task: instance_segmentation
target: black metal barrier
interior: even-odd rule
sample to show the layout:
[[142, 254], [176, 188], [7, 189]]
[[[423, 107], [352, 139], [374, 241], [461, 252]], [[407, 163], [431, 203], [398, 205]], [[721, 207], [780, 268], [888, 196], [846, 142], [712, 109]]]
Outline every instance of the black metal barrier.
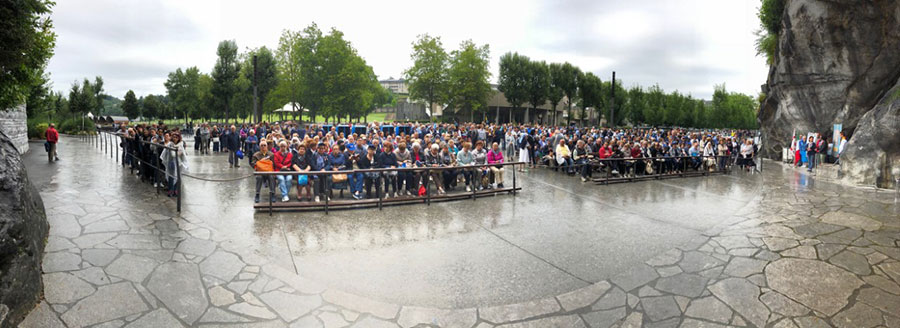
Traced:
[[[307, 172], [291, 171], [267, 172], [255, 171], [254, 175], [258, 177], [268, 177], [269, 201], [255, 204], [254, 209], [268, 209], [270, 216], [274, 210], [324, 210], [327, 214], [331, 208], [377, 207], [381, 210], [384, 205], [394, 205], [424, 203], [429, 205], [433, 201], [443, 201], [467, 199], [475, 200], [480, 197], [491, 196], [504, 192], [515, 195], [522, 188], [517, 185], [515, 165], [525, 165], [525, 162], [507, 162], [509, 163], [437, 167], [415, 167], [346, 170], [340, 171], [311, 171]], [[365, 175], [365, 173], [376, 173], [378, 176], [374, 186], [376, 190], [377, 198], [353, 200], [331, 200], [325, 195], [323, 202], [296, 201], [280, 202], [274, 201], [275, 191], [278, 183], [274, 176], [285, 175], [296, 176], [305, 175], [309, 176], [308, 183], [313, 184], [313, 177], [320, 177], [324, 181], [324, 193], [331, 194], [331, 179], [327, 177], [338, 174], [344, 174], [349, 175], [360, 174]], [[469, 192], [456, 192], [433, 195], [430, 186], [442, 184], [439, 180], [434, 183], [421, 183], [426, 187], [424, 196], [399, 196], [386, 198], [382, 188], [383, 183], [386, 191], [388, 186], [385, 182], [385, 172], [408, 172], [421, 175], [421, 179], [429, 179], [433, 171], [460, 170], [457, 176], [464, 170], [471, 170], [473, 174], [471, 179], [473, 185]], [[474, 186], [477, 173], [487, 167], [504, 167], [508, 166], [512, 167], [512, 187], [477, 190]], [[487, 174], [492, 174], [488, 168]]]
[[[181, 167], [177, 153], [177, 149], [163, 145], [133, 138], [121, 133], [113, 133], [100, 130], [96, 135], [90, 137], [90, 142], [119, 163], [120, 159], [120, 148], [122, 148], [121, 163], [123, 167], [127, 165], [132, 175], [137, 168], [143, 182], [146, 178], [157, 183], [155, 187], [158, 195], [161, 189], [169, 189], [165, 165], [160, 158], [161, 152], [167, 150], [173, 152], [175, 171], [175, 188], [176, 208], [180, 213], [182, 200], [182, 180]], [[143, 146], [149, 147], [149, 151], [133, 148], [134, 141]], [[144, 152], [145, 155], [149, 153], [149, 159], [142, 156], [137, 152]]]
[[[574, 163], [570, 165], [564, 165], [558, 164], [555, 158], [549, 159], [550, 165], [543, 164], [539, 166], [555, 169], [573, 170], [575, 175], [580, 175], [580, 169], [587, 165], [591, 167], [591, 181], [597, 184], [601, 184], [681, 177], [704, 176], [717, 173], [728, 173], [736, 158], [728, 155], [700, 155], [696, 156], [672, 156], [644, 158], [607, 158], [603, 159], [591, 158], [582, 163]], [[603, 177], [594, 177], [594, 173], [601, 173]]]
[[[716, 173], [727, 173], [732, 165], [733, 156], [705, 155], [696, 156], [676, 156], [641, 158], [609, 158], [601, 159], [591, 158], [585, 163], [571, 165], [578, 175], [577, 168], [587, 165], [591, 165], [592, 177], [594, 172], [606, 173], [601, 177], [593, 177], [589, 179], [597, 184], [605, 184], [621, 182], [628, 182], [653, 179], [659, 179], [679, 177], [704, 176]], [[555, 168], [562, 168], [562, 165], [556, 165]]]

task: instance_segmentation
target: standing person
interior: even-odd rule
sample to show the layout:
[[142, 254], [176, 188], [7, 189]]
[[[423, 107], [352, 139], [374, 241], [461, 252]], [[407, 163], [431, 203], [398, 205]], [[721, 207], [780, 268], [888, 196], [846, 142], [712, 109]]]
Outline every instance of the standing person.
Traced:
[[232, 125], [230, 129], [226, 133], [224, 136], [224, 141], [223, 145], [226, 150], [230, 152], [228, 156], [228, 161], [231, 167], [240, 167], [239, 163], [239, 159], [237, 153], [241, 148], [241, 142], [235, 125]]
[[167, 148], [160, 157], [166, 165], [166, 173], [168, 185], [168, 197], [174, 197], [178, 196], [178, 192], [177, 184], [179, 183], [177, 174], [179, 169], [183, 173], [188, 171], [185, 149], [185, 143], [182, 139], [180, 133], [173, 133], [165, 140]]
[[[530, 163], [530, 155], [529, 146], [527, 138], [528, 135], [523, 131], [521, 131], [517, 141], [517, 146], [519, 150], [519, 162]], [[527, 164], [523, 164], [518, 170], [520, 172], [524, 172]]]
[[796, 152], [796, 156], [800, 159], [796, 162], [798, 167], [802, 167], [803, 164], [807, 163], [806, 153], [807, 147], [806, 137], [801, 136], [798, 142], [798, 146]]
[[[274, 169], [273, 164], [274, 166], [272, 153], [269, 152], [267, 142], [264, 140], [259, 143], [260, 149], [251, 156], [250, 160], [250, 164], [254, 169], [256, 171], [266, 172]], [[256, 178], [256, 185], [254, 202], [258, 203], [260, 199], [260, 190], [263, 184], [264, 184], [271, 190], [275, 187], [271, 180], [271, 176], [267, 175], [258, 175]], [[274, 203], [274, 194], [273, 192], [270, 201]]]
[[837, 152], [835, 164], [840, 164], [840, 157], [844, 151], [847, 141], [846, 136], [845, 136], [843, 131], [841, 131], [840, 134], [840, 141], [838, 146], [838, 152]]
[[211, 132], [207, 124], [203, 124], [199, 130], [199, 132], [201, 143], [200, 150], [201, 154], [209, 154], [209, 147]]
[[47, 149], [48, 155], [48, 161], [51, 162], [58, 161], [59, 159], [57, 152], [57, 144], [59, 139], [59, 135], [53, 123], [50, 123], [49, 126], [45, 132], [45, 138], [48, 145]]
[[[492, 149], [488, 152], [487, 157], [487, 164], [503, 164], [504, 162], [503, 154], [500, 150], [498, 143], [494, 142], [492, 145]], [[504, 174], [504, 170], [503, 166], [498, 165], [496, 166], [491, 166], [490, 170], [493, 174], [497, 189], [498, 188], [503, 188]]]
[[816, 164], [816, 152], [817, 146], [816, 142], [818, 138], [811, 136], [807, 142], [807, 146], [805, 150], [807, 157], [808, 164], [806, 170], [811, 173]]

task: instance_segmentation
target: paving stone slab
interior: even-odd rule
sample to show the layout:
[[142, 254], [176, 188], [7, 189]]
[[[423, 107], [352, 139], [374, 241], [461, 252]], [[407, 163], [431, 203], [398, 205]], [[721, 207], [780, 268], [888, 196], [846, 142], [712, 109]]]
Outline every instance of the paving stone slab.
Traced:
[[583, 321], [576, 315], [568, 315], [564, 316], [559, 316], [539, 319], [504, 325], [496, 326], [498, 328], [533, 328], [560, 327], [582, 328], [586, 327]]
[[876, 288], [862, 288], [857, 296], [857, 300], [878, 309], [887, 314], [894, 316], [900, 316], [900, 296], [891, 294]]
[[724, 264], [724, 261], [703, 253], [695, 251], [685, 252], [682, 259], [678, 264], [685, 272], [693, 273], [702, 271]]
[[557, 312], [561, 310], [560, 306], [554, 298], [546, 298], [526, 302], [482, 308], [479, 309], [479, 317], [484, 320], [497, 324], [506, 322], [522, 320]]
[[585, 313], [581, 315], [582, 317], [589, 327], [594, 328], [605, 328], [610, 327], [619, 321], [626, 317], [626, 311], [624, 306], [608, 310], [604, 310]]
[[725, 323], [729, 323], [733, 315], [733, 311], [726, 305], [714, 297], [710, 296], [691, 301], [685, 313], [685, 316], [703, 319], [716, 322]]
[[867, 259], [865, 256], [849, 251], [843, 251], [829, 259], [828, 262], [861, 276], [869, 275], [871, 273], [871, 269]]
[[697, 297], [701, 295], [706, 286], [709, 279], [699, 275], [693, 274], [682, 273], [669, 277], [660, 278], [656, 283], [654, 287], [658, 290], [669, 293], [689, 297]]
[[626, 295], [624, 291], [617, 287], [614, 287], [602, 297], [595, 303], [591, 307], [592, 310], [606, 310], [626, 305]]
[[92, 285], [77, 277], [71, 274], [58, 272], [60, 273], [43, 274], [44, 292], [44, 299], [51, 304], [63, 304], [72, 303], [85, 297], [93, 293], [95, 289]]
[[388, 321], [383, 320], [369, 316], [368, 316], [353, 324], [350, 328], [398, 328], [399, 326], [395, 323]]
[[659, 277], [659, 274], [650, 266], [643, 264], [638, 264], [628, 269], [611, 279], [611, 282], [626, 291], [630, 291], [638, 287], [646, 284]]
[[570, 311], [588, 306], [601, 297], [606, 291], [610, 289], [611, 285], [607, 281], [603, 281], [557, 296], [557, 300], [559, 301], [565, 311]]
[[126, 279], [131, 281], [140, 283], [148, 276], [159, 263], [155, 260], [144, 257], [126, 253], [120, 256], [106, 268], [106, 272], [111, 275]]
[[201, 281], [197, 265], [193, 264], [177, 262], [168, 262], [158, 266], [150, 277], [146, 287], [158, 299], [182, 321], [191, 324], [197, 320], [206, 310], [209, 304], [206, 294], [206, 290]]
[[802, 305], [777, 292], [770, 291], [763, 294], [760, 299], [771, 311], [780, 314], [791, 317], [797, 317], [808, 313], [809, 309]]
[[436, 325], [440, 327], [473, 327], [477, 320], [477, 310], [472, 308], [453, 310], [449, 310], [408, 306], [404, 306], [400, 311], [398, 322], [402, 327], [413, 327], [420, 324], [432, 325]]
[[118, 255], [120, 251], [115, 249], [83, 249], [81, 253], [82, 258], [90, 263], [95, 266], [103, 267], [107, 265], [113, 261]]
[[247, 302], [242, 302], [240, 303], [232, 304], [227, 308], [231, 311], [239, 313], [245, 315], [257, 318], [264, 319], [273, 319], [277, 318], [277, 315], [268, 310], [266, 307], [254, 305]]
[[726, 304], [739, 313], [753, 324], [760, 327], [765, 326], [770, 313], [768, 309], [763, 303], [759, 301], [760, 289], [746, 279], [738, 278], [727, 278], [716, 283], [708, 288], [712, 293]]
[[875, 327], [881, 325], [883, 322], [883, 316], [879, 310], [862, 303], [857, 303], [850, 308], [839, 313], [832, 318], [832, 323], [839, 328], [852, 328]]
[[82, 258], [77, 254], [63, 251], [63, 252], [48, 253], [44, 255], [42, 263], [43, 272], [47, 273], [65, 271], [77, 270], [81, 268]]
[[200, 263], [200, 270], [205, 275], [210, 275], [225, 281], [230, 281], [240, 272], [244, 265], [236, 255], [222, 251], [216, 251]]
[[[321, 295], [327, 302], [361, 313], [370, 313], [380, 318], [387, 319], [392, 319], [396, 317], [400, 309], [399, 305], [373, 300], [363, 297], [335, 290], [330, 289]], [[557, 302], [553, 301], [554, 305]]]
[[744, 278], [754, 274], [763, 272], [763, 269], [768, 262], [767, 261], [743, 257], [734, 257], [726, 266], [723, 273], [730, 276]]
[[317, 295], [304, 296], [291, 294], [278, 291], [272, 291], [259, 296], [259, 298], [279, 315], [284, 321], [289, 322], [293, 321], [309, 313], [314, 309], [322, 305], [322, 298]]
[[659, 297], [647, 297], [641, 298], [641, 304], [644, 311], [644, 314], [654, 321], [660, 321], [668, 318], [680, 316], [681, 312], [680, 308], [672, 296], [661, 296]]
[[187, 238], [179, 243], [176, 249], [177, 252], [205, 257], [210, 255], [216, 248], [216, 243], [212, 241], [202, 239], [192, 238]]
[[251, 322], [251, 319], [245, 317], [214, 307], [210, 307], [204, 315], [199, 319], [198, 323], [232, 323], [247, 322]]
[[[35, 309], [31, 311], [19, 325], [20, 328], [65, 328], [66, 326], [60, 320], [47, 302], [41, 302]], [[0, 315], [0, 322], [3, 322], [2, 317]]]
[[125, 328], [151, 328], [168, 327], [172, 328], [183, 327], [185, 326], [167, 310], [163, 308], [159, 308], [146, 314], [125, 326]]
[[767, 266], [765, 271], [768, 283], [771, 288], [800, 303], [812, 309], [829, 315], [833, 315], [847, 304], [849, 297], [855, 289], [864, 283], [854, 275], [833, 265], [817, 260], [811, 260], [786, 258], [773, 262]]
[[77, 328], [104, 322], [143, 312], [149, 310], [149, 308], [129, 282], [122, 282], [106, 286], [102, 286], [93, 294], [79, 301], [66, 312], [62, 316], [62, 320], [71, 328]]

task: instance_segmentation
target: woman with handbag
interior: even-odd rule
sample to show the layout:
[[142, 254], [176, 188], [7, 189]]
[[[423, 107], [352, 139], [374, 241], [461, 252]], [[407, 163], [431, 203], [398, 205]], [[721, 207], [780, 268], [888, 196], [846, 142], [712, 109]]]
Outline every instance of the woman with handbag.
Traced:
[[[328, 156], [328, 159], [331, 164], [331, 171], [344, 171], [348, 169], [348, 164], [347, 157], [345, 153], [345, 147], [342, 145], [334, 144], [331, 152]], [[333, 187], [336, 184], [345, 184], [348, 180], [348, 174], [331, 174], [332, 184]]]
[[[292, 154], [288, 148], [288, 143], [283, 140], [278, 143], [279, 148], [274, 157], [274, 170], [278, 172], [287, 171], [292, 171]], [[289, 190], [291, 185], [292, 175], [277, 175], [276, 178], [278, 181], [282, 197], [282, 202], [287, 202], [289, 199]]]
[[[292, 161], [292, 168], [298, 172], [310, 172], [311, 167], [307, 153], [307, 144], [300, 142], [297, 147], [297, 152]], [[302, 194], [302, 189], [305, 189], [309, 200], [312, 201], [313, 195], [311, 190], [311, 186], [308, 175], [297, 175], [297, 197], [298, 201], [303, 201]]]
[[[262, 172], [269, 172], [274, 171], [272, 156], [266, 141], [262, 140], [259, 144], [261, 149], [251, 156], [250, 163], [251, 167], [253, 167], [255, 171]], [[256, 185], [254, 202], [258, 203], [260, 199], [259, 197], [260, 189], [264, 183], [270, 190], [275, 187], [274, 186], [269, 175], [258, 175], [256, 178]], [[270, 201], [274, 202], [274, 195], [272, 195]]]
[[[383, 151], [378, 154], [378, 160], [381, 167], [394, 169], [399, 167], [397, 157], [393, 150], [393, 144], [387, 141], [382, 144]], [[398, 171], [388, 171], [384, 172], [385, 184], [384, 191], [391, 197], [398, 195], [399, 188], [398, 183]]]

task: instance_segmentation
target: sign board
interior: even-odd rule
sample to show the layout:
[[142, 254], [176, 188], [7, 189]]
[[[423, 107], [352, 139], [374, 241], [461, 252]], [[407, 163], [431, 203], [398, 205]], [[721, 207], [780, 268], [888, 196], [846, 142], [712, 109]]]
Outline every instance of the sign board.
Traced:
[[840, 146], [841, 140], [840, 132], [842, 131], [842, 124], [834, 124], [832, 153], [837, 154]]

